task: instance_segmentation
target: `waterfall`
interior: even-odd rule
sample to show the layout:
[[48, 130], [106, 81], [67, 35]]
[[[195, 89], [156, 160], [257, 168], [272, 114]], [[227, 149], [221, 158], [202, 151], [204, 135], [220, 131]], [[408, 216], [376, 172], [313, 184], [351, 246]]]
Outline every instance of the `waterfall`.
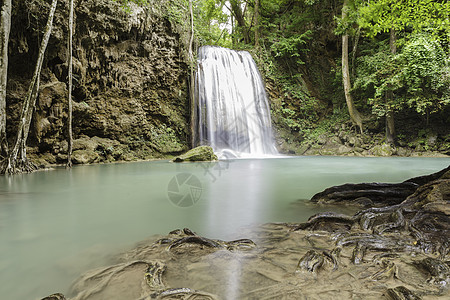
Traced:
[[269, 105], [262, 78], [252, 57], [247, 51], [236, 51], [220, 47], [204, 46], [199, 49], [198, 66], [196, 77], [196, 89], [195, 94], [197, 109], [196, 113], [197, 127], [197, 144], [210, 145], [220, 157], [261, 157], [277, 154], [272, 131]]

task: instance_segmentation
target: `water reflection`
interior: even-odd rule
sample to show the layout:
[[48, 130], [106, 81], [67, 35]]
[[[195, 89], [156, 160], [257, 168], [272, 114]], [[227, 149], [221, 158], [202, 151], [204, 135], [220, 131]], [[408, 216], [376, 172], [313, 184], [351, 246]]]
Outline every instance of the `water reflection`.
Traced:
[[[83, 271], [106, 263], [109, 256], [153, 234], [166, 233], [176, 228], [188, 227], [200, 235], [227, 240], [245, 237], [242, 228], [266, 222], [304, 221], [312, 214], [324, 209], [306, 205], [298, 200], [310, 198], [313, 194], [329, 186], [349, 182], [369, 182], [373, 181], [396, 182], [415, 176], [431, 173], [450, 165], [450, 159], [424, 158], [363, 158], [300, 157], [296, 158], [256, 160], [237, 160], [228, 162], [175, 164], [164, 161], [77, 167], [69, 171], [63, 169], [13, 177], [0, 177], [0, 283], [0, 295], [6, 299], [34, 299], [57, 291], [66, 292], [71, 282]], [[202, 184], [202, 196], [195, 205], [188, 207], [176, 207], [168, 198], [168, 182], [180, 172], [187, 172], [196, 176]], [[239, 283], [234, 275], [241, 267], [239, 258], [235, 258], [228, 275], [229, 285], [237, 288]]]

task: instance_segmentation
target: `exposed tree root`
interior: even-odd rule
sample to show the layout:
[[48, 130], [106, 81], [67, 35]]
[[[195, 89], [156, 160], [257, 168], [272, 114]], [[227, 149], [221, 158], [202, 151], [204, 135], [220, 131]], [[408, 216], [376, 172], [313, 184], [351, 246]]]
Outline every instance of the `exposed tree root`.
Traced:
[[[449, 244], [450, 236], [449, 208], [450, 200], [450, 171], [437, 179], [424, 183], [403, 201], [382, 207], [374, 207], [362, 210], [351, 216], [332, 213], [321, 213], [311, 217], [307, 222], [300, 224], [266, 224], [251, 235], [258, 240], [258, 248], [251, 239], [225, 241], [201, 237], [188, 229], [176, 230], [154, 242], [142, 244], [123, 257], [127, 262], [92, 272], [82, 277], [77, 287], [79, 293], [74, 300], [95, 299], [107, 299], [112, 294], [119, 293], [123, 299], [200, 299], [215, 300], [222, 296], [238, 299], [338, 299], [384, 299], [420, 299], [429, 295], [446, 298], [450, 282]], [[189, 288], [172, 288], [176, 286], [189, 286]], [[210, 294], [211, 290], [218, 295]]]
[[42, 300], [66, 300], [65, 296], [63, 294], [59, 293], [55, 293], [55, 294], [50, 295], [41, 299]]
[[28, 159], [24, 160], [19, 159], [13, 162], [12, 162], [8, 159], [4, 159], [0, 164], [0, 174], [8, 175], [12, 175], [24, 173], [31, 173], [39, 169], [38, 166], [33, 163], [29, 160]]
[[387, 290], [387, 294], [390, 300], [402, 300], [406, 299], [411, 300], [421, 300], [422, 298], [416, 293], [410, 290], [403, 286], [399, 286], [394, 288], [390, 288]]
[[162, 244], [167, 244], [167, 250], [172, 251], [179, 247], [196, 245], [197, 246], [204, 247], [217, 250], [224, 249], [231, 251], [243, 251], [252, 249], [256, 247], [256, 244], [252, 241], [248, 239], [242, 239], [231, 241], [214, 240], [199, 236], [194, 233], [189, 229], [185, 228], [186, 229], [173, 231], [169, 234], [177, 236], [177, 238], [173, 239], [162, 239], [157, 241], [157, 243]]
[[178, 288], [174, 289], [168, 289], [161, 292], [156, 295], [156, 299], [169, 299], [192, 300], [196, 300], [194, 299], [203, 300], [216, 300], [220, 299], [217, 296], [210, 293], [205, 292], [201, 291], [193, 290], [189, 288]]
[[[83, 276], [78, 280], [77, 285], [84, 285], [88, 282], [93, 282], [98, 281], [92, 286], [88, 289], [83, 288], [81, 292], [73, 300], [79, 300], [88, 299], [93, 295], [99, 293], [105, 289], [113, 278], [128, 268], [139, 264], [143, 264], [150, 268], [155, 265], [159, 265], [160, 266], [165, 265], [158, 261], [151, 262], [149, 261], [131, 261], [133, 262], [124, 263], [104, 268], [88, 273]], [[147, 277], [147, 273], [145, 276]]]

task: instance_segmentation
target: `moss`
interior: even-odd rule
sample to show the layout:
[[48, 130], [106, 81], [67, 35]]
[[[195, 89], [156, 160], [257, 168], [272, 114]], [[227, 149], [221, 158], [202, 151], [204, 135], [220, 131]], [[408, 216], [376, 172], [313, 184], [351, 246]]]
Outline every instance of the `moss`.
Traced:
[[154, 127], [151, 131], [148, 137], [150, 140], [153, 147], [159, 152], [164, 154], [173, 153], [179, 153], [187, 150], [187, 145], [183, 142], [172, 128], [168, 127], [164, 124], [162, 124], [158, 127]]
[[214, 154], [213, 149], [209, 146], [200, 146], [190, 150], [184, 154], [176, 157], [172, 160], [173, 162], [194, 161], [214, 161], [218, 160], [217, 156]]

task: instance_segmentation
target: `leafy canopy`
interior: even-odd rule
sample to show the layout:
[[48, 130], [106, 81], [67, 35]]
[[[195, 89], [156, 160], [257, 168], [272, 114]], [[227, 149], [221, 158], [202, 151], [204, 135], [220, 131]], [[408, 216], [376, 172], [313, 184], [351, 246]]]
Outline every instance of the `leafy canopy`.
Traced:
[[[423, 33], [411, 35], [398, 54], [392, 56], [387, 43], [383, 43], [376, 49], [358, 58], [357, 63], [357, 75], [354, 85], [355, 94], [366, 96], [372, 107], [373, 113], [380, 116], [384, 115], [387, 109], [399, 110], [410, 107], [420, 114], [427, 114], [437, 112], [445, 106], [450, 105], [450, 81], [448, 61], [440, 43], [434, 39], [431, 34]], [[394, 97], [388, 100], [385, 96], [389, 92], [394, 93]]]
[[411, 29], [416, 32], [426, 28], [432, 28], [435, 33], [442, 31], [446, 34], [450, 34], [450, 5], [448, 1], [424, 0], [372, 0], [374, 1], [362, 2], [358, 10], [358, 23], [360, 27], [365, 29], [368, 36], [373, 37], [380, 33], [389, 31], [390, 29], [394, 29], [398, 31], [402, 31], [406, 29]]

